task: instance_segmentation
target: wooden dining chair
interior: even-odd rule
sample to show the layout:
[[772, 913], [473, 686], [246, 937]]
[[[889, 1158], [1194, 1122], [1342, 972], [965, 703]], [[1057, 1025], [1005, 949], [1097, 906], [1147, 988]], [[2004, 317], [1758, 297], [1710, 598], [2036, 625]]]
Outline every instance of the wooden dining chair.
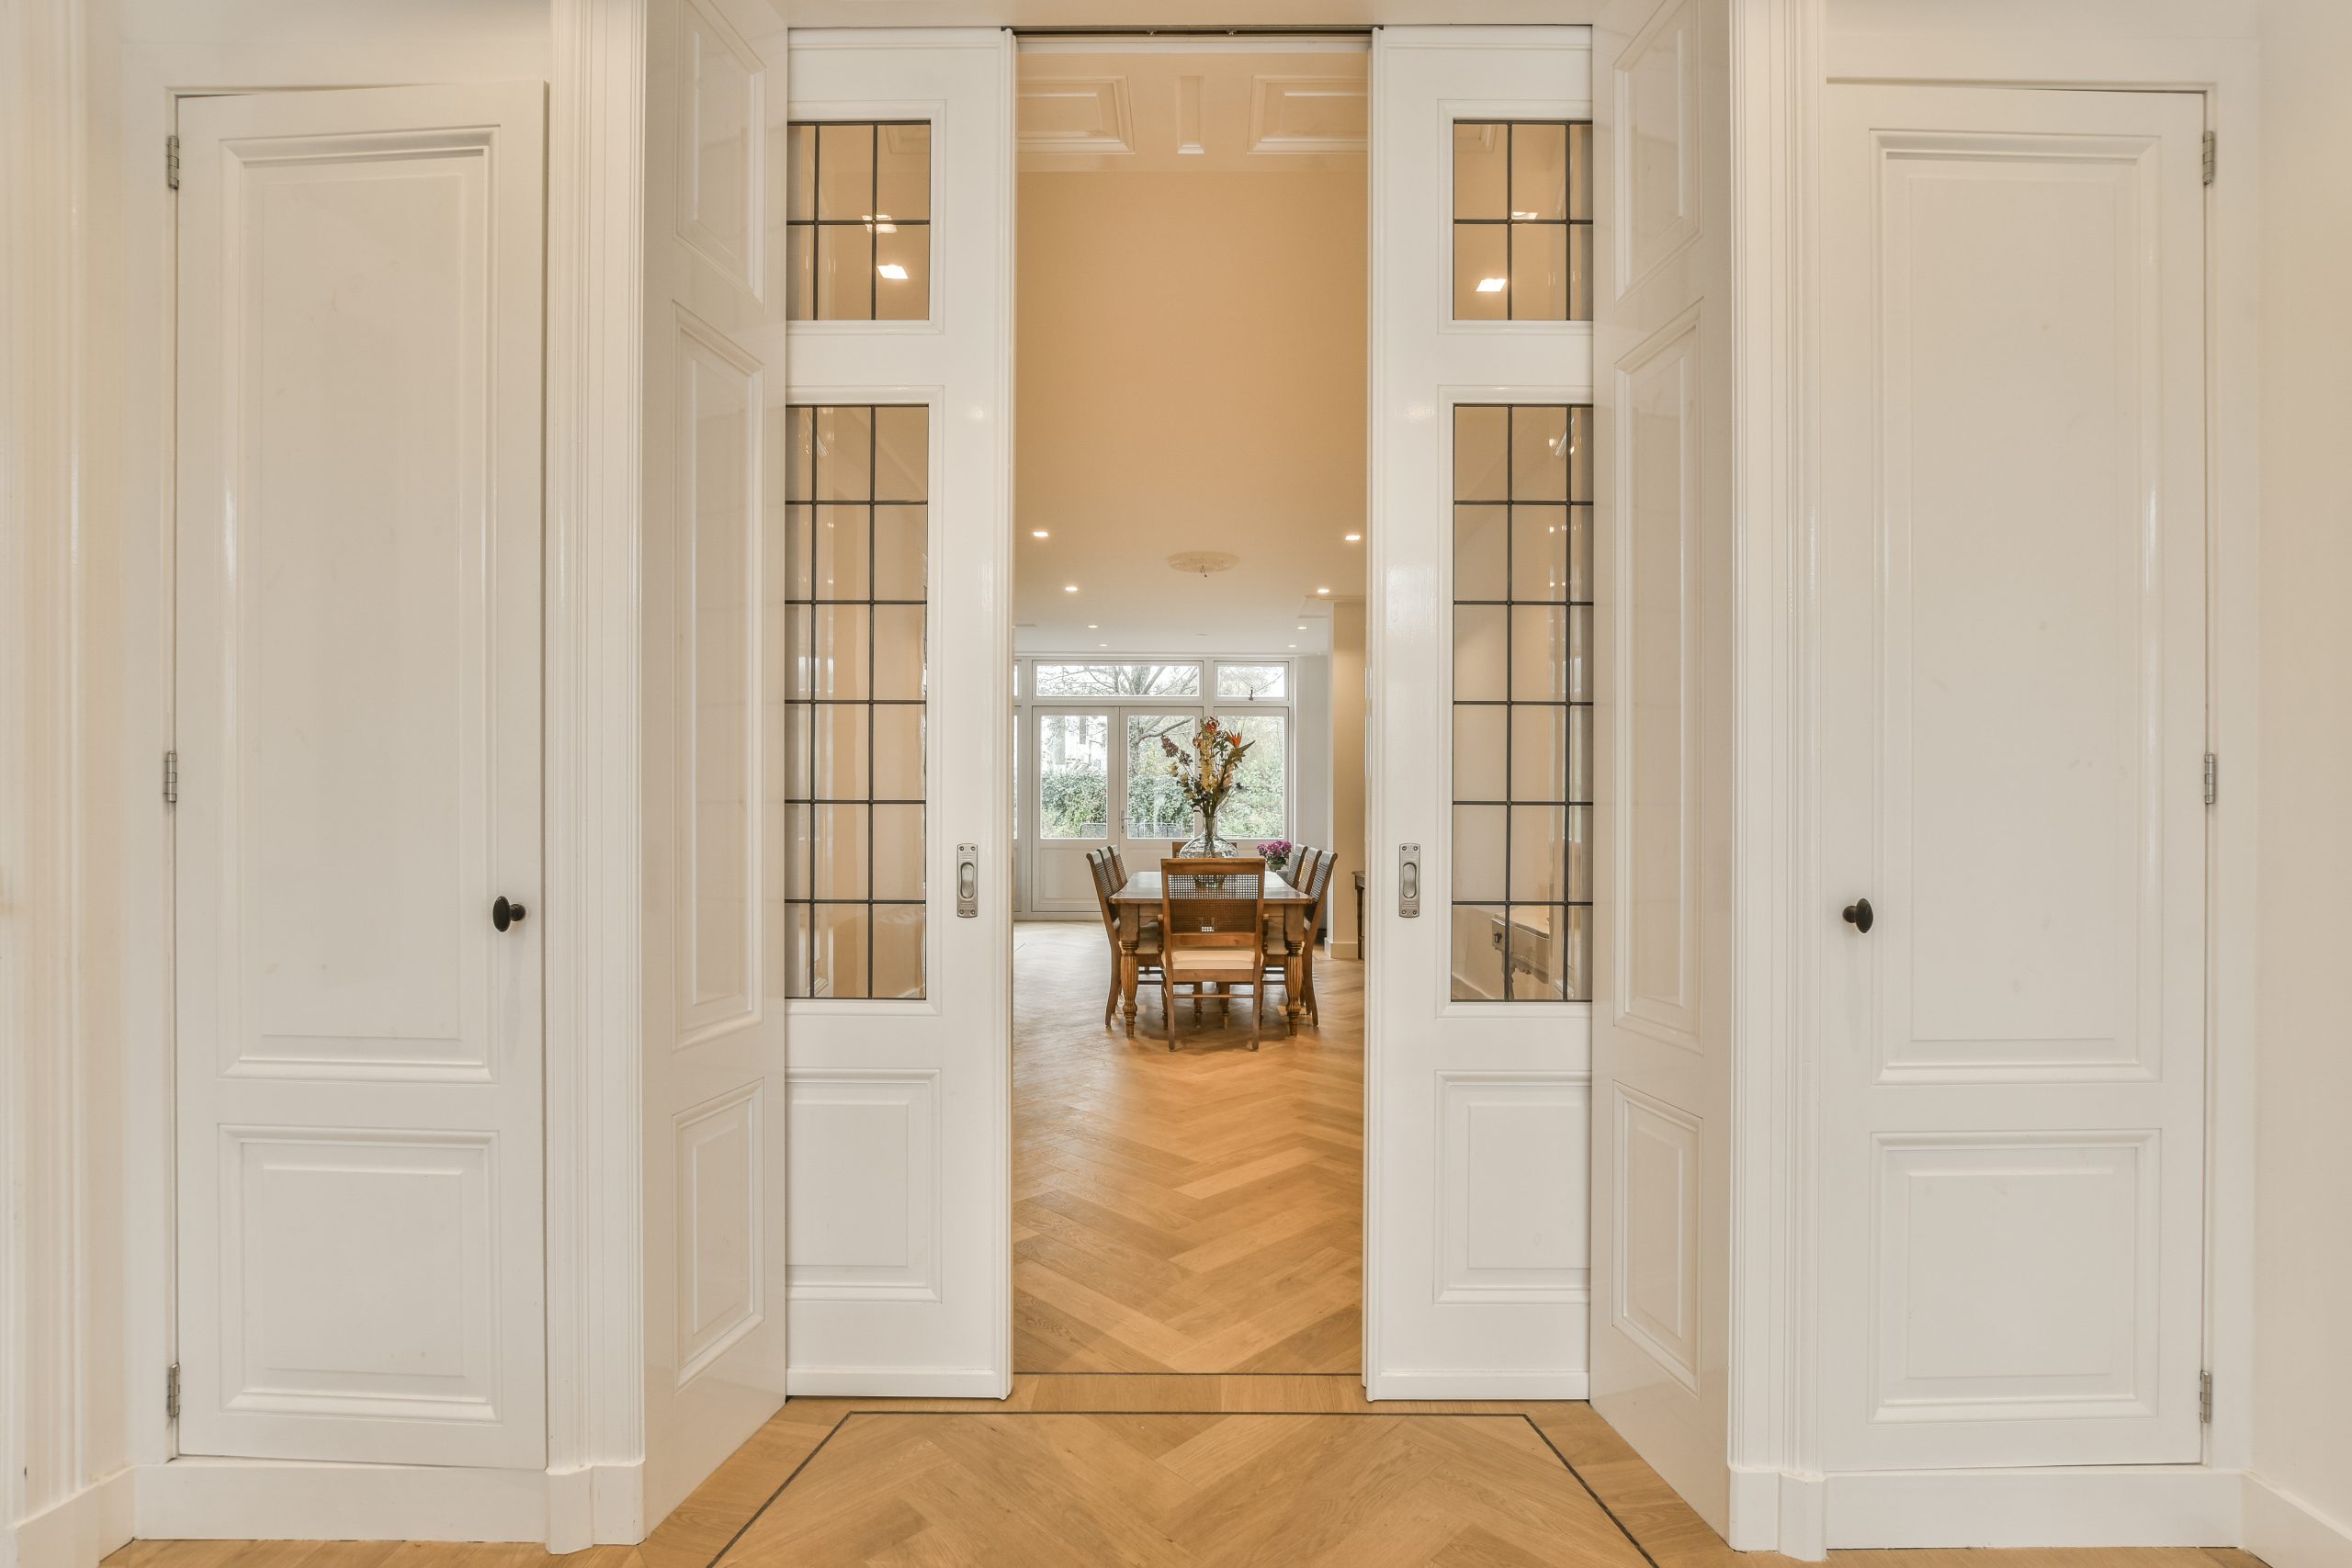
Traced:
[[[1118, 915], [1112, 897], [1125, 886], [1125, 877], [1117, 873], [1113, 851], [1106, 849], [1090, 852], [1086, 855], [1108, 942], [1111, 975], [1104, 1018], [1105, 1029], [1112, 1026], [1124, 990]], [[1161, 942], [1161, 922], [1148, 917], [1140, 920], [1136, 957], [1139, 979], [1147, 974], [1158, 974]]]
[[1266, 864], [1262, 859], [1169, 859], [1162, 862], [1160, 977], [1170, 1052], [1177, 1044], [1176, 988], [1191, 984], [1197, 1015], [1205, 986], [1249, 987], [1251, 1009], [1250, 1050], [1259, 1050], [1264, 988], [1263, 938]]
[[[1292, 954], [1292, 945], [1288, 934], [1288, 923], [1283, 912], [1275, 912], [1267, 917], [1265, 951], [1266, 976], [1270, 983], [1289, 984], [1286, 965]], [[1292, 857], [1280, 873], [1283, 880], [1293, 888], [1305, 891], [1314, 859], [1320, 852], [1304, 845], [1295, 848]], [[1305, 987], [1302, 979], [1300, 989], [1303, 998]], [[1311, 942], [1311, 927], [1307, 938]]]
[[1317, 934], [1327, 911], [1329, 889], [1339, 860], [1335, 852], [1317, 852], [1317, 859], [1301, 890], [1309, 899], [1306, 917], [1305, 950], [1302, 955], [1301, 1000], [1310, 1020], [1319, 1023], [1319, 1012], [1314, 986], [1314, 962], [1317, 945]]

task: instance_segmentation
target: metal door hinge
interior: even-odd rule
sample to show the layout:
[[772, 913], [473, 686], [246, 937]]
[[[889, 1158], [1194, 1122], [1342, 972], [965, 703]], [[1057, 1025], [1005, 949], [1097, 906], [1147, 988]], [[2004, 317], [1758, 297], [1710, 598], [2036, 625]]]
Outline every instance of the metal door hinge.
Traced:
[[173, 1363], [167, 1368], [166, 1389], [166, 1415], [168, 1419], [177, 1419], [180, 1414], [181, 1369], [179, 1363]]
[[181, 184], [181, 168], [180, 138], [175, 133], [166, 138], [166, 181], [168, 189], [177, 190]]
[[2203, 802], [2210, 806], [2216, 803], [2218, 791], [2218, 760], [2216, 754], [2208, 751], [2204, 757], [2203, 778]]
[[2217, 159], [2217, 133], [2211, 130], [2203, 132], [2201, 156], [2201, 175], [2203, 185], [2210, 186], [2214, 183]]
[[2199, 1377], [2199, 1424], [2210, 1425], [2212, 1419], [2213, 1404], [2213, 1388], [2212, 1376], [2210, 1371], [2201, 1371]]
[[179, 774], [175, 750], [168, 750], [164, 753], [163, 773], [164, 799], [166, 805], [175, 805], [178, 797]]

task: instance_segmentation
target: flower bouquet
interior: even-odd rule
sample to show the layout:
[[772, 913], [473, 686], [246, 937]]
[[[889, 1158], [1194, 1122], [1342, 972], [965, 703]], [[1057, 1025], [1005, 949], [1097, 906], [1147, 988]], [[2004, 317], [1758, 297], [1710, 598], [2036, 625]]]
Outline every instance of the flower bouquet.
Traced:
[[1185, 846], [1184, 854], [1223, 858], [1233, 854], [1233, 847], [1218, 840], [1216, 830], [1216, 813], [1233, 791], [1239, 764], [1252, 743], [1242, 739], [1237, 730], [1220, 726], [1216, 717], [1205, 718], [1192, 738], [1190, 755], [1171, 739], [1162, 736], [1160, 743], [1168, 761], [1166, 772], [1175, 780], [1187, 801], [1203, 818], [1203, 831]]
[[1295, 847], [1289, 840], [1278, 839], [1261, 842], [1257, 845], [1258, 853], [1265, 859], [1270, 868], [1277, 873], [1283, 873]]

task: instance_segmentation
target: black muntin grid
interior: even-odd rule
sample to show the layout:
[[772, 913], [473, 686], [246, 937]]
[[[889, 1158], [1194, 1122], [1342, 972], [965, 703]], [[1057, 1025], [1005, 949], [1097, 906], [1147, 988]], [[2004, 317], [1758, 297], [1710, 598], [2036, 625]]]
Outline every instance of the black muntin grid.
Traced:
[[[1550, 317], [1521, 317], [1517, 310], [1516, 231], [1524, 227], [1563, 230], [1568, 240], [1568, 264], [1573, 270], [1577, 230], [1587, 231], [1586, 286], [1589, 296], [1591, 286], [1589, 237], [1593, 218], [1575, 216], [1580, 210], [1590, 213], [1590, 121], [1579, 120], [1483, 119], [1456, 121], [1456, 128], [1493, 128], [1502, 130], [1505, 179], [1505, 216], [1498, 218], [1451, 218], [1453, 227], [1502, 227], [1505, 231], [1505, 320], [1554, 320]], [[1556, 220], [1515, 220], [1510, 215], [1516, 209], [1515, 170], [1511, 142], [1516, 129], [1523, 126], [1562, 130], [1566, 141], [1563, 201], [1564, 217]], [[1589, 310], [1579, 316], [1572, 270], [1568, 287], [1566, 321], [1590, 320]], [[1585, 133], [1580, 139], [1576, 133], [1580, 127]]]
[[[817, 610], [829, 606], [862, 607], [866, 611], [865, 691], [865, 697], [798, 696], [786, 701], [786, 720], [806, 719], [806, 744], [798, 759], [788, 757], [785, 806], [806, 809], [810, 849], [817, 839], [820, 807], [848, 807], [865, 809], [865, 897], [819, 897], [815, 864], [806, 867], [808, 897], [786, 897], [786, 908], [803, 910], [804, 949], [800, 985], [786, 987], [795, 998], [815, 996], [819, 908], [857, 908], [865, 910], [865, 976], [859, 998], [873, 998], [880, 908], [927, 908], [927, 899], [875, 897], [878, 807], [927, 807], [923, 797], [880, 796], [875, 793], [878, 759], [876, 715], [881, 707], [927, 707], [927, 649], [919, 665], [926, 694], [910, 697], [878, 697], [879, 607], [924, 607], [928, 599], [879, 597], [880, 513], [886, 507], [928, 510], [927, 478], [923, 496], [887, 496], [881, 493], [881, 412], [921, 405], [789, 405], [787, 421], [807, 423], [806, 497], [787, 492], [786, 508], [807, 510], [807, 593], [786, 592], [786, 604], [805, 608], [808, 646], [787, 649], [788, 659], [814, 660]], [[820, 773], [818, 709], [862, 708], [865, 714], [865, 794], [862, 796], [818, 796], [813, 786]], [[863, 596], [824, 595], [818, 563], [820, 513], [827, 509], [865, 513], [867, 592]], [[864, 500], [827, 500], [824, 468], [829, 459], [818, 436], [827, 415], [862, 414], [866, 421], [866, 474]], [[916, 864], [925, 864], [928, 819], [924, 810], [916, 848]], [[920, 998], [927, 991], [927, 976], [910, 996]], [[812, 665], [802, 665], [803, 678], [813, 682]]]
[[[818, 320], [818, 273], [823, 260], [822, 233], [826, 229], [862, 229], [868, 234], [867, 260], [868, 308], [865, 317], [825, 317], [829, 320], [874, 320], [878, 318], [878, 234], [883, 217], [880, 211], [881, 132], [892, 127], [929, 126], [929, 121], [908, 119], [869, 121], [790, 121], [788, 130], [806, 130], [810, 141], [808, 219], [786, 217], [787, 244], [796, 231], [808, 231], [810, 262], [808, 295], [805, 316], [796, 308], [791, 313], [794, 320]], [[869, 177], [865, 216], [854, 219], [827, 219], [822, 217], [825, 131], [842, 132], [864, 130], [869, 136], [868, 164]], [[891, 214], [887, 220], [893, 229], [924, 230], [927, 254], [931, 218], [909, 219]]]
[[[1566, 701], [1521, 699], [1515, 696], [1516, 609], [1565, 609], [1564, 626], [1571, 647], [1585, 645], [1589, 659], [1589, 628], [1592, 613], [1590, 457], [1589, 452], [1590, 405], [1548, 404], [1458, 404], [1454, 412], [1453, 518], [1457, 525], [1461, 508], [1477, 508], [1500, 515], [1503, 543], [1502, 599], [1462, 598], [1457, 578], [1453, 606], [1499, 608], [1502, 621], [1502, 696], [1498, 700], [1450, 696], [1454, 710], [1473, 707], [1503, 709], [1503, 799], [1452, 798], [1453, 807], [1500, 807], [1503, 831], [1501, 899], [1450, 897], [1450, 908], [1503, 911], [1502, 1000], [1589, 999], [1562, 987], [1562, 997], [1515, 998], [1511, 945], [1512, 910], [1544, 908], [1557, 920], [1559, 945], [1566, 950], [1572, 933], [1570, 911], [1592, 908], [1591, 897], [1543, 901], [1513, 897], [1513, 807], [1562, 807], [1571, 838], [1582, 810], [1589, 831], [1590, 797], [1577, 798], [1573, 786], [1577, 711], [1593, 708], [1589, 685], [1581, 694], [1572, 680]], [[1523, 508], [1556, 509], [1567, 529], [1566, 579], [1559, 598], [1525, 598], [1516, 592], [1517, 513]], [[1519, 799], [1515, 787], [1516, 712], [1521, 709], [1552, 710], [1565, 715], [1560, 776], [1570, 783], [1563, 798]], [[1461, 416], [1465, 410], [1499, 408], [1505, 410], [1503, 497], [1459, 495]], [[1561, 415], [1567, 471], [1564, 498], [1520, 496], [1518, 423], [1522, 412]], [[1588, 914], [1571, 958], [1577, 976], [1589, 982], [1589, 918]], [[1587, 440], [1577, 441], [1580, 417]], [[1580, 620], [1587, 636], [1576, 636]]]

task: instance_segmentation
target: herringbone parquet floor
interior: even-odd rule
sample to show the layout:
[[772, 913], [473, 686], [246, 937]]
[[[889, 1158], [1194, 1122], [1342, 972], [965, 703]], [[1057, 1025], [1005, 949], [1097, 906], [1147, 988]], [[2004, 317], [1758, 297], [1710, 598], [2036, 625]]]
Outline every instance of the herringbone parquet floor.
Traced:
[[[1321, 1027], [1250, 1053], [1229, 1025], [1169, 1053], [1156, 999], [1148, 999], [1137, 1037], [1098, 1028], [1108, 964], [1093, 927], [1022, 927], [1016, 1075], [1016, 1355], [1023, 1371], [1007, 1401], [793, 1398], [638, 1547], [601, 1547], [557, 1561], [536, 1546], [359, 1542], [137, 1541], [108, 1558], [110, 1568], [1268, 1568], [1318, 1564], [1369, 1568], [1797, 1568], [1781, 1556], [1736, 1554], [1584, 1403], [1367, 1403], [1357, 1380], [1362, 970], [1324, 963]], [[2234, 1550], [2096, 1550], [1838, 1552], [1846, 1568], [2262, 1568]]]
[[1363, 1077], [1361, 964], [1324, 958], [1317, 965], [1320, 1021], [1284, 1037], [1273, 990], [1261, 1049], [1249, 1051], [1246, 1003], [1195, 1022], [1190, 1002], [1180, 1002], [1178, 1050], [1170, 1052], [1159, 997], [1146, 987], [1135, 1037], [1100, 1021], [1109, 974], [1108, 947], [1098, 925], [1032, 924], [1016, 931], [1014, 1227], [1015, 1367], [1023, 1371], [1354, 1372], [1360, 1366]]

